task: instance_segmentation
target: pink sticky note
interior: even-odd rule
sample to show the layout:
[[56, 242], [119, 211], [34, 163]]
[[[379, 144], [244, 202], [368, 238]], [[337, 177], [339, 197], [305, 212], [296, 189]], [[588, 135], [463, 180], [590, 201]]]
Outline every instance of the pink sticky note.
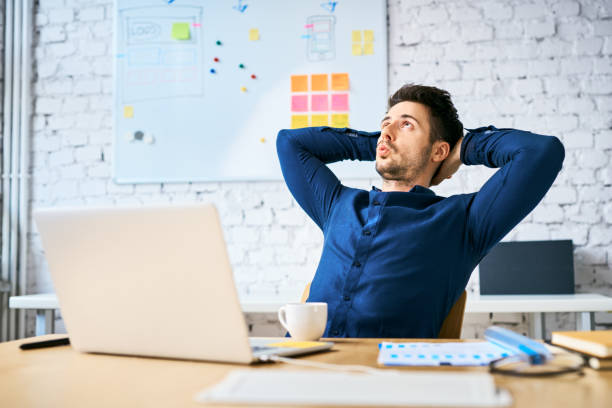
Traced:
[[304, 112], [308, 110], [308, 96], [306, 95], [292, 95], [291, 104], [291, 111], [296, 112]]
[[329, 107], [328, 102], [328, 95], [326, 94], [316, 94], [311, 96], [311, 101], [312, 111], [328, 111]]
[[332, 94], [332, 98], [331, 103], [333, 112], [334, 111], [348, 111], [349, 109], [348, 94]]

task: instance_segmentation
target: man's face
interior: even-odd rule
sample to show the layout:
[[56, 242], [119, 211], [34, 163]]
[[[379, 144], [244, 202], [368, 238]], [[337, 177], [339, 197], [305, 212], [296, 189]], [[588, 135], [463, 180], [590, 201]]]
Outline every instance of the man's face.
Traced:
[[410, 181], [415, 179], [417, 175], [424, 171], [428, 163], [432, 148], [430, 138], [429, 107], [416, 102], [404, 101], [393, 106], [381, 122], [381, 134], [378, 140], [376, 155], [376, 170], [384, 180], [405, 180]]

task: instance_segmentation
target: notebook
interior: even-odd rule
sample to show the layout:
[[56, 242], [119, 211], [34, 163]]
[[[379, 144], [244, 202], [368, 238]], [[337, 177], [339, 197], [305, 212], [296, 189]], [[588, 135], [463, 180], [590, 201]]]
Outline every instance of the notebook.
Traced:
[[516, 354], [512, 351], [489, 342], [445, 342], [441, 343], [421, 342], [382, 342], [379, 346], [378, 364], [388, 366], [483, 366], [494, 360]]
[[552, 332], [552, 343], [561, 346], [587, 354], [594, 356], [603, 358], [612, 357], [612, 330], [604, 330], [600, 331], [568, 331]]

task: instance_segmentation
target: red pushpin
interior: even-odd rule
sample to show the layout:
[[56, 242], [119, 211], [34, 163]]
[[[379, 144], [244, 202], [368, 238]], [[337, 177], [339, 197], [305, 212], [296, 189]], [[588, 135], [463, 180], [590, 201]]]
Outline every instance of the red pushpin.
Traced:
[[256, 75], [254, 74], [252, 74], [251, 77], [252, 79], [256, 79]]
[[215, 57], [214, 60], [214, 62], [219, 62], [219, 58]]

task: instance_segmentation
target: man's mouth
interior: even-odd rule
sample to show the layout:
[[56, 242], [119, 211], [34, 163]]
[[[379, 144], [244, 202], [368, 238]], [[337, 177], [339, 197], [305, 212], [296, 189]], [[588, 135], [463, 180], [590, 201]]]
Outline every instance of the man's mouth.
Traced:
[[389, 146], [384, 143], [380, 143], [377, 148], [378, 152], [380, 155], [384, 155], [388, 154], [391, 150], [390, 146]]

